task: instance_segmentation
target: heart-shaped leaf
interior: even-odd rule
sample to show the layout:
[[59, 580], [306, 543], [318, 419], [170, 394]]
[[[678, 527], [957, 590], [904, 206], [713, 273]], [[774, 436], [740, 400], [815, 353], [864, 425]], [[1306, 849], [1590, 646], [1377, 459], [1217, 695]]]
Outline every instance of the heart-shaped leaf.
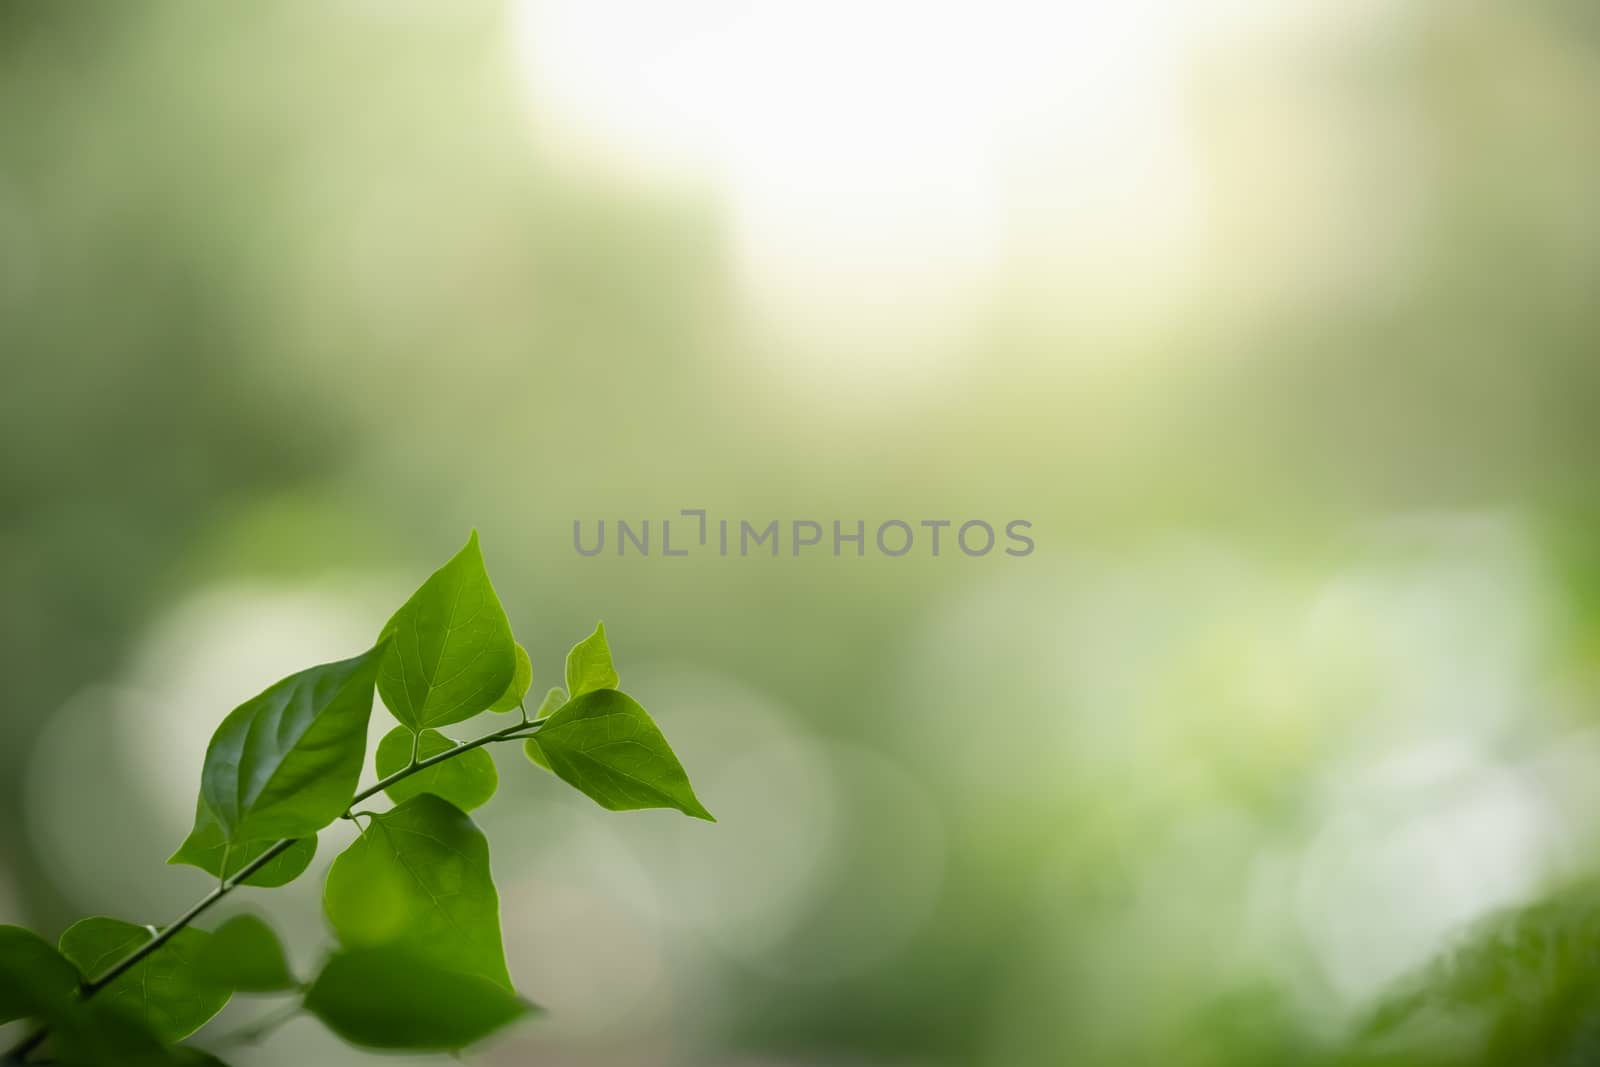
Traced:
[[[274, 845], [272, 841], [257, 841], [228, 846], [221, 828], [201, 797], [198, 801], [194, 828], [176, 852], [167, 860], [167, 864], [183, 864], [197, 867], [220, 879], [232, 877]], [[289, 847], [243, 881], [243, 885], [267, 888], [281, 886], [294, 880], [308, 867], [315, 855], [318, 841], [314, 835], [297, 839]]]
[[305, 1007], [345, 1040], [370, 1048], [421, 1051], [455, 1051], [476, 1043], [499, 1029], [535, 1011], [532, 1005], [500, 986], [480, 976], [455, 972], [398, 947], [345, 950], [329, 959], [306, 996]]
[[618, 675], [615, 669], [602, 622], [598, 624], [593, 634], [581, 641], [569, 652], [566, 662], [565, 675], [568, 693], [575, 698], [585, 693], [603, 689], [616, 689], [620, 684]]
[[[463, 811], [470, 811], [480, 806], [493, 796], [498, 786], [498, 777], [494, 760], [484, 748], [476, 748], [413, 774], [388, 787], [385, 792], [396, 804], [425, 793], [441, 797]], [[409, 766], [412, 757], [413, 735], [408, 728], [399, 725], [381, 740], [376, 753], [376, 772], [381, 779]], [[456, 742], [433, 730], [426, 730], [416, 737], [416, 754], [419, 761], [442, 754], [458, 747]]]
[[536, 763], [535, 748], [551, 771], [610, 811], [668, 807], [708, 821], [716, 821], [696, 797], [683, 768], [655, 723], [640, 705], [627, 695], [612, 689], [601, 689], [575, 697], [554, 713], [532, 739], [538, 743], [528, 751]]
[[263, 920], [251, 915], [237, 915], [219, 926], [200, 950], [196, 963], [197, 972], [206, 980], [237, 992], [264, 993], [292, 989], [298, 984], [290, 971], [283, 948], [276, 934]]
[[[194, 966], [212, 935], [187, 926], [151, 954], [104, 988], [99, 999], [145, 1026], [162, 1041], [176, 1041], [192, 1033], [223, 1008], [232, 990], [208, 980]], [[105, 917], [81, 919], [61, 935], [60, 953], [84, 974], [93, 977], [104, 974], [136, 948], [155, 937], [149, 928]]]
[[397, 947], [447, 969], [483, 977], [511, 990], [500, 932], [498, 896], [491, 877], [487, 840], [467, 815], [448, 802], [428, 793], [407, 800], [389, 812], [372, 815], [369, 827], [333, 862], [324, 893], [324, 910], [344, 947]]
[[487, 575], [475, 531], [463, 549], [424, 583], [387, 623], [382, 634], [388, 639], [376, 683], [382, 699], [398, 721], [416, 731], [461, 721], [487, 709], [508, 691], [516, 671], [516, 647], [507, 618]]
[[287, 677], [228, 714], [208, 747], [202, 778], [202, 797], [229, 845], [313, 835], [348, 809], [364, 761], [367, 726], [380, 647], [351, 659], [320, 665]]

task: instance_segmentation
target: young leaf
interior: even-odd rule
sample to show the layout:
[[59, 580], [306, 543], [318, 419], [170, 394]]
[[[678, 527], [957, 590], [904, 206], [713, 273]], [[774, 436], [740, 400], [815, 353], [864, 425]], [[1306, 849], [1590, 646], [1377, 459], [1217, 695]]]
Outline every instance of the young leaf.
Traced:
[[[553, 687], [546, 694], [534, 717], [540, 720], [550, 718], [566, 701], [566, 693], [558, 687]], [[547, 770], [551, 769], [549, 761], [540, 747], [536, 737], [530, 737], [525, 741], [524, 752], [529, 761]]]
[[331, 957], [307, 994], [305, 1007], [345, 1040], [370, 1048], [421, 1051], [453, 1051], [465, 1048], [535, 1010], [530, 1004], [487, 979], [442, 968], [435, 962], [394, 947], [346, 950]]
[[[206, 980], [196, 971], [195, 960], [204, 950], [211, 935], [187, 926], [161, 947], [103, 989], [99, 999], [141, 1023], [163, 1041], [175, 1041], [189, 1035], [221, 1010], [231, 996], [231, 989]], [[81, 919], [62, 934], [59, 951], [83, 973], [92, 977], [105, 973], [134, 949], [154, 937], [148, 928], [104, 917]]]
[[515, 653], [515, 668], [512, 680], [504, 694], [489, 706], [489, 710], [497, 712], [506, 712], [517, 709], [521, 704], [531, 684], [533, 675], [531, 658], [523, 646], [517, 643], [514, 647]]
[[560, 687], [552, 687], [546, 694], [535, 713], [534, 718], [539, 719], [545, 719], [552, 715], [563, 705], [567, 702], [567, 694]]
[[708, 821], [716, 821], [695, 796], [684, 769], [647, 712], [627, 695], [611, 689], [603, 689], [577, 696], [553, 714], [535, 736], [538, 750], [554, 773], [610, 811], [668, 807]]
[[275, 933], [264, 921], [251, 915], [238, 915], [222, 924], [201, 948], [195, 963], [197, 974], [217, 986], [248, 993], [266, 993], [291, 989], [298, 985], [289, 969], [283, 948]]
[[464, 812], [437, 796], [425, 794], [409, 799], [387, 813], [371, 815], [371, 825], [334, 861], [325, 886], [324, 909], [341, 943], [348, 948], [389, 946], [401, 948], [449, 970], [481, 976], [511, 990], [500, 933], [498, 897], [491, 876], [487, 840]]
[[487, 575], [475, 530], [463, 550], [432, 575], [388, 621], [382, 635], [391, 638], [382, 657], [377, 683], [381, 698], [397, 720], [415, 731], [461, 721], [488, 708], [509, 689], [516, 670], [515, 645], [509, 623]]
[[[258, 841], [228, 846], [221, 827], [208, 809], [203, 796], [198, 799], [194, 829], [176, 852], [167, 860], [167, 864], [183, 864], [197, 867], [218, 878], [230, 878], [270, 848], [275, 842]], [[310, 864], [317, 850], [317, 837], [309, 836], [298, 839], [287, 849], [241, 883], [248, 886], [268, 888], [281, 886], [296, 879]], [[222, 869], [225, 857], [227, 864], [226, 872]]]
[[[487, 802], [497, 789], [498, 777], [494, 760], [484, 748], [476, 748], [434, 766], [417, 772], [387, 788], [386, 793], [396, 804], [425, 793], [441, 797], [463, 811], [470, 811]], [[412, 754], [413, 735], [408, 728], [399, 725], [381, 740], [376, 753], [376, 772], [381, 779], [409, 766]], [[458, 747], [454, 741], [433, 730], [424, 730], [417, 738], [417, 757], [425, 760]]]
[[55, 949], [32, 931], [14, 925], [0, 925], [0, 1024], [23, 1018], [47, 1018], [59, 1012], [72, 1002], [81, 979], [78, 969]]
[[565, 671], [567, 690], [575, 698], [585, 693], [602, 689], [616, 689], [620, 683], [618, 675], [614, 667], [603, 623], [598, 624], [593, 634], [578, 643], [568, 654]]
[[373, 687], [381, 647], [340, 662], [316, 666], [285, 678], [230, 713], [214, 735], [207, 751], [201, 792], [226, 841], [233, 844], [313, 835], [345, 811], [356, 788], [364, 758]]

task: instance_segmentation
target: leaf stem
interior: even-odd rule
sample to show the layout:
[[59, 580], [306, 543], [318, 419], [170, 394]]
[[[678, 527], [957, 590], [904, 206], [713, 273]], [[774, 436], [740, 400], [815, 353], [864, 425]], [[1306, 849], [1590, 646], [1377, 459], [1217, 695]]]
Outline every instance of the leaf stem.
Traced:
[[[225, 878], [169, 925], [160, 930], [151, 940], [144, 942], [99, 977], [84, 982], [80, 988], [80, 999], [88, 1000], [160, 948], [229, 893], [288, 849], [298, 839], [288, 838], [277, 842], [229, 878]], [[407, 777], [464, 753], [491, 743], [524, 739], [538, 732], [544, 720], [532, 722], [520, 722], [460, 744], [394, 772], [352, 798], [350, 808], [374, 796]], [[50, 1030], [47, 1024], [26, 1037], [6, 1054], [3, 1062], [23, 1062], [25, 1057], [42, 1043]]]

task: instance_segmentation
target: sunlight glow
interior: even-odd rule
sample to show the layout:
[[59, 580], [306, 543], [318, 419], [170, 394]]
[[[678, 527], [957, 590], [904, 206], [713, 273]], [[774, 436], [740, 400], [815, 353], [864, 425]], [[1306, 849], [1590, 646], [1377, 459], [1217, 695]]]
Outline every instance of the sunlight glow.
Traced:
[[884, 3], [738, 4], [711, 0], [664, 6], [609, 0], [525, 0], [516, 23], [519, 58], [539, 120], [565, 150], [669, 180], [709, 184], [724, 202], [743, 300], [761, 328], [810, 345], [835, 341], [888, 353], [953, 338], [997, 295], [1004, 269], [1042, 266], [1091, 279], [1120, 268], [1140, 277], [1128, 296], [1146, 299], [1150, 267], [1179, 260], [1194, 221], [1194, 185], [1182, 110], [1183, 19], [1155, 0], [1122, 3]]

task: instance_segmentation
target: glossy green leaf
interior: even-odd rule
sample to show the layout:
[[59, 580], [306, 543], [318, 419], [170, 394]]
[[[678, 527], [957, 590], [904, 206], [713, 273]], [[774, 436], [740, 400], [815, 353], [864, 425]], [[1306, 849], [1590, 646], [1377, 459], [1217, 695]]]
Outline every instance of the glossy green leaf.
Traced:
[[575, 698], [586, 693], [603, 689], [616, 689], [620, 683], [618, 675], [614, 667], [603, 623], [598, 623], [595, 632], [573, 647], [567, 657], [565, 671], [567, 691]]
[[[194, 966], [212, 935], [187, 926], [160, 948], [102, 990], [99, 999], [143, 1025], [164, 1041], [176, 1041], [197, 1029], [224, 1007], [232, 991], [202, 977]], [[81, 920], [62, 933], [59, 951], [91, 979], [105, 973], [133, 950], [153, 938], [151, 929], [109, 918], [98, 917]]]
[[[232, 877], [274, 845], [273, 841], [254, 841], [228, 847], [221, 828], [201, 797], [197, 803], [195, 824], [189, 836], [166, 863], [194, 866], [218, 878]], [[298, 839], [286, 850], [243, 881], [243, 885], [266, 888], [281, 886], [292, 881], [307, 869], [316, 854], [317, 837], [309, 836]], [[228, 866], [225, 875], [223, 869], [224, 858]]]
[[230, 713], [210, 741], [202, 777], [202, 794], [225, 839], [235, 844], [313, 835], [345, 811], [355, 791], [364, 760], [367, 728], [380, 646], [352, 659], [320, 665], [287, 677]]
[[276, 934], [263, 920], [251, 915], [239, 915], [228, 920], [215, 930], [200, 950], [196, 962], [197, 973], [211, 983], [237, 992], [262, 993], [292, 989], [298, 984], [290, 971], [284, 950]]
[[[492, 757], [484, 748], [477, 748], [415, 773], [387, 788], [386, 793], [396, 804], [425, 793], [439, 796], [463, 811], [470, 811], [480, 806], [493, 796], [498, 786], [497, 770]], [[384, 778], [408, 766], [411, 762], [413, 735], [408, 728], [401, 726], [391, 731], [380, 742], [376, 755], [376, 770], [379, 777]], [[417, 738], [417, 757], [425, 759], [450, 751], [459, 746], [453, 741], [434, 730], [425, 730]]]
[[507, 618], [487, 575], [475, 531], [463, 549], [424, 583], [387, 623], [382, 634], [390, 639], [381, 660], [376, 686], [385, 704], [401, 723], [417, 731], [461, 721], [487, 709], [508, 691], [516, 671], [516, 647]]
[[[558, 687], [553, 687], [546, 694], [534, 717], [536, 719], [547, 719], [567, 701], [565, 691]], [[546, 770], [551, 770], [550, 763], [540, 747], [536, 737], [530, 737], [524, 743], [524, 753], [530, 761]]]
[[485, 978], [453, 971], [402, 949], [391, 947], [348, 950], [331, 957], [307, 994], [305, 1006], [339, 1036], [355, 1044], [380, 1049], [427, 1051], [451, 1051], [465, 1048], [535, 1010], [532, 1005]]
[[72, 1003], [81, 979], [78, 969], [56, 949], [30, 930], [12, 925], [0, 925], [0, 1024], [23, 1018], [48, 1018]]
[[696, 818], [716, 821], [695, 796], [685, 771], [654, 722], [638, 703], [616, 690], [604, 689], [580, 695], [559, 708], [536, 734], [537, 749], [553, 772], [609, 810], [627, 810], [663, 807], [674, 808]]
[[490, 705], [489, 711], [506, 712], [519, 708], [532, 682], [533, 674], [531, 658], [523, 646], [517, 643], [514, 647], [515, 655], [515, 668], [512, 680], [504, 694]]
[[324, 892], [324, 909], [343, 946], [350, 948], [387, 946], [401, 948], [450, 970], [481, 976], [511, 990], [500, 932], [498, 895], [492, 881], [487, 840], [464, 812], [437, 796], [425, 794], [409, 799], [387, 813], [372, 815], [370, 825], [333, 863]]

